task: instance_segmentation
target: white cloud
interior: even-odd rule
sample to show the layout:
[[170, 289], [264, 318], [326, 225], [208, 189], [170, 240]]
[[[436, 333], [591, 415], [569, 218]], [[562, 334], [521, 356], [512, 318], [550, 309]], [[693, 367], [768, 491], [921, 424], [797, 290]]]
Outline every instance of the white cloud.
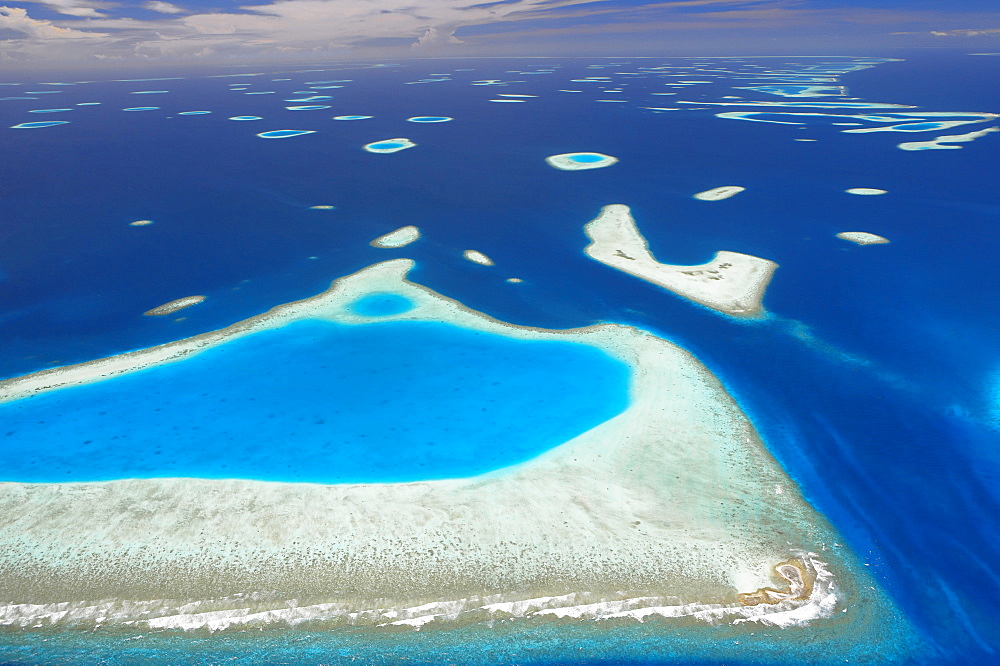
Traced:
[[10, 30], [20, 34], [27, 38], [38, 40], [96, 39], [107, 38], [106, 34], [71, 29], [57, 26], [52, 21], [31, 19], [25, 9], [0, 6], [0, 29]]
[[152, 0], [143, 4], [143, 8], [153, 11], [166, 14], [172, 14], [185, 13], [186, 10], [170, 3], [159, 0]]
[[95, 17], [100, 17], [104, 15], [96, 10], [110, 8], [115, 6], [114, 3], [105, 2], [98, 0], [94, 1], [88, 0], [20, 0], [20, 2], [38, 4], [42, 4], [64, 15], [84, 18]]
[[[455, 54], [503, 49], [519, 51], [544, 47], [564, 32], [568, 41], [585, 33], [620, 41], [627, 35], [643, 33], [652, 45], [656, 34], [674, 35], [683, 30], [723, 31], [730, 36], [735, 28], [766, 36], [786, 36], [799, 27], [817, 29], [845, 25], [852, 31], [858, 24], [883, 36], [893, 26], [924, 26], [924, 36], [970, 36], [997, 32], [993, 30], [931, 31], [943, 22], [941, 13], [809, 10], [798, 0], [636, 0], [631, 4], [612, 5], [604, 0], [511, 0], [491, 3], [480, 0], [249, 0], [237, 10], [195, 13], [163, 0], [134, 0], [116, 5], [108, 0], [19, 0], [53, 8], [68, 18], [55, 21], [36, 21], [23, 10], [6, 8], [0, 26], [13, 29], [23, 38], [0, 41], [0, 48], [9, 56], [42, 60], [143, 57], [259, 57], [292, 52], [344, 56], [352, 51], [385, 58], [403, 54], [407, 46], [424, 54]], [[151, 19], [122, 18], [125, 6], [141, 6], [160, 15]], [[39, 46], [57, 38], [79, 44], [76, 54]], [[524, 30], [469, 30], [466, 37], [462, 29], [513, 22], [526, 26]], [[945, 18], [968, 25], [984, 25], [988, 19], [970, 14], [951, 14]], [[374, 44], [402, 44], [383, 48]]]
[[963, 37], [987, 35], [996, 34], [1000, 34], [1000, 28], [996, 29], [960, 29], [944, 31], [931, 31], [931, 34], [935, 36], [956, 36]]

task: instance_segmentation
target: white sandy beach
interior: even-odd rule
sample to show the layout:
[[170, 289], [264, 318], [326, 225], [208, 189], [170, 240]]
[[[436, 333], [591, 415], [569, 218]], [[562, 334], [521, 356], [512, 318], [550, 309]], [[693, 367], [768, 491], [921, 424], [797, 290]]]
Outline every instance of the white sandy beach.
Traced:
[[704, 264], [689, 266], [665, 264], [658, 262], [651, 253], [645, 238], [641, 235], [627, 205], [613, 204], [604, 207], [600, 215], [585, 226], [585, 231], [592, 242], [585, 249], [586, 254], [607, 265], [667, 289], [693, 301], [732, 316], [755, 316], [761, 312], [763, 297], [777, 264], [768, 260], [744, 254], [727, 251], [719, 251], [712, 260]]
[[[618, 416], [528, 462], [473, 478], [408, 483], [331, 485], [200, 479], [136, 479], [94, 483], [40, 484], [0, 483], [0, 623], [28, 626], [40, 622], [138, 622], [153, 627], [231, 626], [321, 617], [375, 625], [433, 615], [431, 620], [456, 616], [455, 607], [536, 610], [606, 604], [577, 611], [582, 618], [628, 613], [731, 622], [741, 619], [780, 625], [819, 621], [839, 608], [836, 580], [840, 570], [822, 564], [840, 562], [828, 549], [837, 538], [765, 449], [748, 419], [712, 374], [686, 351], [649, 333], [624, 325], [606, 324], [566, 331], [532, 329], [499, 322], [405, 279], [414, 262], [396, 258], [336, 281], [324, 294], [288, 304], [216, 332], [86, 364], [50, 370], [0, 383], [0, 399], [9, 400], [184, 358], [236, 338], [305, 318], [324, 318], [351, 325], [372, 322], [347, 307], [366, 293], [398, 292], [417, 305], [412, 311], [379, 319], [435, 320], [519, 339], [562, 339], [595, 346], [632, 367], [629, 408]], [[795, 558], [808, 590], [776, 603], [742, 604], [737, 594], [790, 588], [774, 567]], [[605, 208], [605, 216], [627, 217], [626, 207]], [[294, 440], [274, 444], [294, 449]]]

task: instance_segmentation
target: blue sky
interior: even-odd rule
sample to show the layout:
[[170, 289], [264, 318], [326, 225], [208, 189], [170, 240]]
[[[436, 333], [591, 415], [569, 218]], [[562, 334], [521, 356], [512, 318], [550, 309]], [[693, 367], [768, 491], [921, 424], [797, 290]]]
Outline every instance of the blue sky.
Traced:
[[671, 1], [615, 0], [504, 0], [484, 3], [467, 0], [145, 0], [0, 0], [0, 63], [70, 63], [166, 60], [264, 60], [278, 58], [358, 57], [365, 58], [456, 55], [648, 55], [884, 52], [889, 49], [950, 47], [978, 51], [1000, 51], [1000, 0], [679, 0]]

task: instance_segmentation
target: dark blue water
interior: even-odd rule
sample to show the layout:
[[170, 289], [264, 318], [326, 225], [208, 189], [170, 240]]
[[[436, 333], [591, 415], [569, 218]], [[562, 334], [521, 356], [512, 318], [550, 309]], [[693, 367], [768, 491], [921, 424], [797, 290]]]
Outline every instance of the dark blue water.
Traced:
[[[314, 320], [252, 334], [184, 360], [92, 384], [64, 389], [0, 405], [3, 443], [0, 453], [1, 480], [28, 482], [90, 481], [140, 477], [242, 478], [294, 482], [394, 482], [470, 476], [522, 462], [609, 419], [627, 407], [629, 368], [594, 347], [566, 341], [520, 341], [439, 323], [391, 322], [352, 326]], [[365, 315], [390, 314], [409, 301], [375, 294], [359, 301], [354, 308]]]
[[[993, 174], [1000, 134], [988, 135], [957, 150], [905, 152], [894, 146], [916, 134], [889, 132], [850, 135], [811, 119], [805, 128], [714, 118], [725, 107], [656, 113], [638, 108], [739, 94], [720, 84], [671, 89], [657, 78], [624, 80], [628, 104], [598, 104], [601, 93], [555, 94], [572, 79], [596, 73], [570, 61], [557, 74], [517, 76], [526, 61], [450, 63], [476, 69], [447, 82], [405, 86], [445, 67], [445, 61], [337, 75], [287, 72], [253, 79], [205, 79], [196, 71], [158, 98], [159, 112], [114, 113], [129, 104], [127, 83], [100, 83], [66, 88], [59, 102], [3, 101], [0, 128], [31, 120], [26, 110], [93, 100], [106, 104], [74, 109], [71, 124], [33, 130], [3, 130], [4, 158], [0, 160], [0, 213], [7, 231], [0, 239], [0, 367], [6, 376], [112, 354], [219, 328], [280, 303], [318, 293], [334, 278], [388, 257], [408, 256], [419, 261], [410, 278], [507, 322], [564, 328], [608, 320], [635, 323], [685, 345], [719, 375], [750, 414], [770, 448], [809, 499], [835, 526], [930, 645], [917, 658], [922, 663], [991, 663], [1000, 639], [997, 383], [1000, 375], [1000, 313], [994, 308], [998, 202]], [[582, 226], [609, 203], [627, 203], [660, 261], [699, 264], [721, 249], [757, 254], [781, 264], [764, 300], [771, 318], [739, 323], [587, 259]], [[919, 54], [842, 77], [852, 97], [934, 111], [998, 111], [1000, 58]], [[223, 89], [237, 80], [264, 91], [280, 75], [289, 92], [316, 78], [353, 78], [324, 112], [279, 112], [279, 95], [247, 96]], [[546, 167], [544, 156], [576, 151], [606, 152], [621, 160], [608, 168], [567, 173]], [[369, 240], [406, 224], [419, 225], [424, 238], [400, 251], [369, 248]], [[148, 308], [190, 294], [207, 294], [208, 300], [177, 318], [142, 318]], [[470, 79], [524, 80], [503, 91], [539, 95], [523, 104], [488, 104], [497, 88], [467, 86]], [[360, 146], [387, 137], [408, 137], [418, 147], [392, 155], [367, 155]], [[664, 656], [637, 642], [594, 659], [655, 662]], [[860, 247], [833, 238], [847, 230], [870, 231], [891, 238], [891, 245]], [[697, 202], [690, 194], [730, 183], [748, 190], [721, 202]], [[276, 141], [258, 140], [256, 131], [293, 128], [317, 130], [315, 134]], [[497, 263], [487, 268], [461, 259], [463, 249], [481, 250]], [[887, 189], [889, 195], [863, 198], [842, 193], [851, 186]], [[779, 653], [748, 656], [746, 662], [804, 662]], [[405, 123], [414, 115], [449, 115], [449, 124]], [[323, 115], [372, 114], [365, 123], [338, 123]], [[224, 119], [242, 113], [262, 116], [252, 127]], [[193, 109], [214, 110], [212, 115], [176, 116]], [[959, 133], [989, 126], [983, 123], [943, 132]], [[128, 227], [135, 219], [154, 219], [148, 227]], [[338, 206], [334, 211], [308, 210], [319, 203]], [[676, 97], [647, 96], [676, 89]]]

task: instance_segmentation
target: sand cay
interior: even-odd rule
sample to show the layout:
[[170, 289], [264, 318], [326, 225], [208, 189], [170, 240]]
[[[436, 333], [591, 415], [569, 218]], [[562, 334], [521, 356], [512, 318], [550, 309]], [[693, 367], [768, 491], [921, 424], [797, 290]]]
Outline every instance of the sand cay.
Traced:
[[745, 317], [758, 315], [762, 310], [762, 297], [778, 264], [754, 256], [726, 251], [719, 251], [710, 262], [701, 265], [685, 266], [659, 263], [652, 255], [645, 239], [638, 230], [627, 206], [619, 204], [604, 206], [600, 215], [585, 226], [585, 232], [592, 242], [585, 249], [586, 254], [607, 265], [667, 289], [679, 295], [728, 315]]
[[496, 264], [490, 257], [479, 251], [475, 250], [466, 250], [463, 252], [463, 256], [466, 260], [486, 266], [492, 266]]
[[200, 303], [205, 300], [205, 296], [201, 295], [195, 295], [174, 300], [142, 313], [147, 316], [162, 316], [171, 314], [178, 311]]
[[853, 231], [836, 233], [836, 237], [845, 240], [861, 245], [880, 244], [886, 244], [890, 243], [889, 239], [879, 235], [867, 232]]
[[370, 244], [374, 247], [389, 249], [403, 247], [412, 243], [419, 239], [421, 234], [417, 226], [407, 225], [374, 239]]
[[[358, 325], [375, 320], [353, 313], [348, 306], [366, 294], [390, 291], [412, 300], [414, 310], [377, 319], [435, 320], [519, 339], [560, 339], [595, 346], [632, 367], [629, 408], [618, 416], [528, 462], [472, 478], [393, 484], [326, 485], [203, 479], [132, 479], [108, 482], [51, 484], [0, 483], [0, 624], [20, 626], [55, 623], [138, 623], [141, 627], [225, 627], [309, 619], [371, 626], [395, 623], [418, 628], [431, 621], [547, 614], [559, 617], [680, 617], [715, 622], [784, 625], [815, 622], [854, 602], [850, 558], [837, 551], [835, 533], [805, 501], [762, 444], [750, 422], [711, 373], [686, 351], [647, 332], [610, 323], [562, 332], [527, 328], [500, 322], [405, 279], [414, 262], [396, 258], [336, 281], [328, 291], [205, 335], [79, 365], [44, 371], [0, 383], [0, 400], [11, 400], [183, 359], [236, 338], [311, 317]], [[621, 205], [610, 213], [628, 216]]]

